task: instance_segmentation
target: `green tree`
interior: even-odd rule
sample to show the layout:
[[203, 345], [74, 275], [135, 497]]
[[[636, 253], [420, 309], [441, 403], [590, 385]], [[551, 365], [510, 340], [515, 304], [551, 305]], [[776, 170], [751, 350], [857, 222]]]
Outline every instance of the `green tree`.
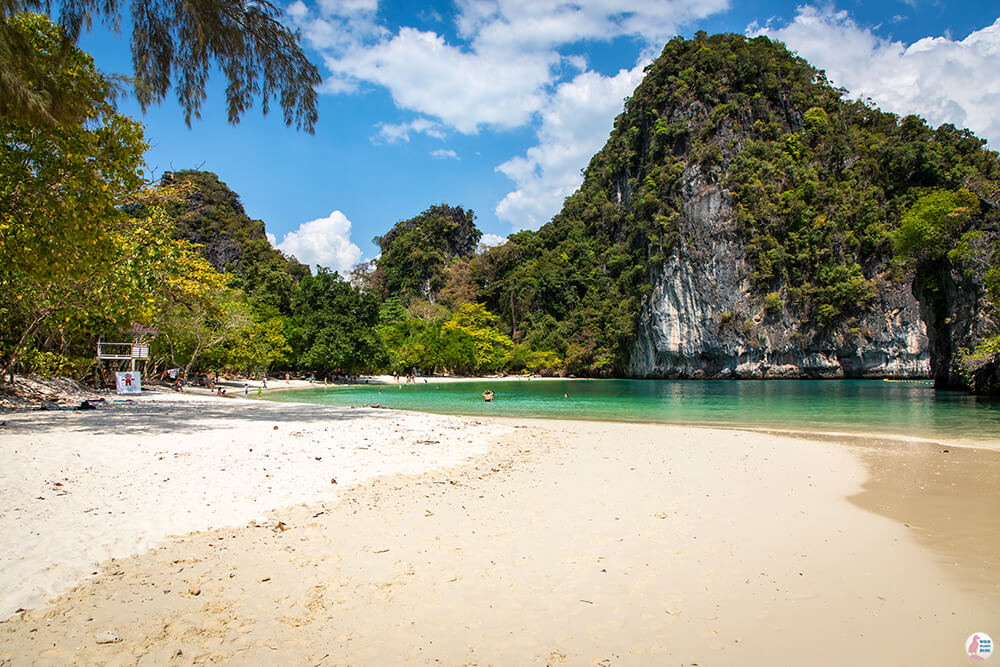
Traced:
[[[281, 23], [281, 10], [266, 0], [166, 0], [159, 2], [133, 0], [127, 5], [130, 22], [136, 97], [143, 109], [164, 99], [172, 84], [187, 122], [199, 117], [211, 68], [216, 65], [225, 78], [229, 122], [236, 124], [244, 113], [259, 100], [265, 114], [274, 100], [280, 105], [285, 123], [312, 133], [317, 117], [317, 87], [321, 81], [317, 69], [307, 60], [301, 48], [299, 35]], [[118, 0], [3, 0], [0, 4], [0, 117], [36, 124], [54, 124], [79, 117], [79, 99], [46, 75], [51, 73], [37, 64], [38, 58], [71, 53], [82, 28], [98, 16], [108, 27], [118, 31], [125, 3]], [[24, 37], [15, 19], [19, 12], [50, 8], [55, 3], [65, 37], [50, 50], [42, 51], [38, 42]]]
[[441, 337], [441, 322], [420, 319], [416, 317], [406, 317], [379, 326], [379, 334], [389, 354], [388, 368], [397, 372], [406, 372], [417, 368], [424, 374], [432, 374], [444, 366], [444, 342]]
[[[994, 212], [991, 223], [974, 225], [982, 215], [979, 198], [967, 189], [953, 191], [938, 189], [923, 195], [905, 212], [894, 235], [896, 249], [901, 259], [914, 266], [916, 271], [915, 284], [929, 306], [932, 333], [947, 329], [948, 321], [945, 291], [942, 287], [952, 269], [957, 267], [968, 278], [981, 285], [994, 314], [1000, 313], [1000, 234], [996, 234], [996, 217]], [[1000, 328], [994, 316], [992, 331], [973, 341], [971, 345], [952, 351], [957, 372], [967, 386], [975, 391], [985, 391], [984, 387], [976, 387], [976, 378], [983, 367], [1000, 364]]]
[[[227, 288], [228, 278], [216, 271], [200, 256], [190, 253], [167, 289], [162, 292], [154, 322], [155, 327], [161, 332], [154, 342], [154, 351], [172, 366], [182, 367], [182, 377], [186, 377], [212, 348], [247, 335], [253, 325], [252, 313], [239, 293]], [[221, 361], [216, 353], [214, 361]]]
[[416, 217], [398, 222], [386, 235], [374, 238], [381, 251], [375, 270], [368, 280], [369, 285], [379, 290], [383, 298], [394, 295], [407, 302], [413, 298], [425, 298], [433, 301], [447, 283], [446, 269], [453, 260], [470, 257], [477, 247], [481, 234], [474, 224], [475, 214], [470, 210], [443, 204], [431, 207]]
[[232, 331], [231, 335], [205, 352], [209, 367], [249, 375], [256, 375], [268, 372], [274, 365], [286, 361], [291, 350], [286, 335], [286, 319], [280, 316], [262, 318], [247, 304], [250, 316], [244, 319], [240, 327]]
[[513, 344], [512, 340], [498, 330], [499, 317], [489, 312], [483, 304], [464, 304], [442, 327], [443, 346], [449, 365], [459, 372], [471, 372], [486, 373], [500, 371], [509, 359]]
[[979, 199], [965, 188], [955, 191], [935, 190], [919, 198], [904, 214], [894, 235], [897, 252], [921, 265], [942, 260], [955, 245], [971, 217], [979, 211]]
[[476, 342], [472, 334], [450, 322], [451, 326], [446, 325], [442, 327], [439, 334], [440, 338], [440, 359], [443, 367], [452, 373], [462, 375], [474, 375], [478, 369]]
[[292, 305], [294, 316], [299, 321], [300, 333], [298, 362], [301, 367], [322, 372], [340, 371], [350, 374], [382, 367], [387, 361], [386, 351], [376, 331], [379, 318], [378, 304], [374, 297], [353, 287], [337, 274], [321, 268], [317, 275], [304, 277]]
[[33, 64], [77, 103], [77, 120], [53, 126], [39, 126], [0, 116], [0, 368], [10, 373], [27, 351], [65, 339], [70, 332], [112, 330], [146, 313], [162, 272], [179, 250], [170, 237], [170, 226], [152, 193], [144, 193], [142, 152], [146, 149], [140, 125], [115, 112], [106, 80], [97, 72], [90, 57], [77, 48], [63, 49], [63, 34], [42, 15], [23, 14], [7, 20], [38, 54]]

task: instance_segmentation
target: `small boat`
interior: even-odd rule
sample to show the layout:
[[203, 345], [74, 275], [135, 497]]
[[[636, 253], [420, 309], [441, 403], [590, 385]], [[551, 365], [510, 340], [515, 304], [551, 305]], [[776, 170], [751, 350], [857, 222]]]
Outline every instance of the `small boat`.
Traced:
[[930, 379], [897, 379], [883, 378], [883, 382], [904, 384], [933, 387], [934, 385], [934, 380]]
[[494, 392], [490, 390], [487, 390], [483, 392], [484, 401], [488, 402], [492, 402], [494, 396]]

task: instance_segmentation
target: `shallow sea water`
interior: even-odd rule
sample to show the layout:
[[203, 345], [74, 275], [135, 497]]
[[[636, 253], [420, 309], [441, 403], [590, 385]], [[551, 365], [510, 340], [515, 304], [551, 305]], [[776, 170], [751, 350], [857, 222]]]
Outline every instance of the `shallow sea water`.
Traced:
[[[858, 433], [899, 434], [932, 439], [967, 440], [1000, 447], [1000, 401], [983, 399], [960, 392], [937, 392], [929, 384], [872, 380], [550, 380], [443, 382], [419, 378], [416, 384], [315, 387], [275, 392], [265, 396], [269, 400], [348, 406], [379, 405], [391, 408], [445, 414], [687, 424]], [[481, 395], [487, 388], [495, 392], [494, 402], [486, 403]]]

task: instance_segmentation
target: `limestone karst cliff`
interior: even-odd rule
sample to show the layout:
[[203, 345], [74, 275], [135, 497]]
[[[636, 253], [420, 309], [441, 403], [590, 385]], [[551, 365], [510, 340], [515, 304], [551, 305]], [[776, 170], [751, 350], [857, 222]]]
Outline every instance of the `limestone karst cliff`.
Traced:
[[768, 38], [699, 34], [693, 39], [671, 39], [626, 104], [604, 148], [590, 162], [581, 185], [551, 222], [536, 232], [521, 232], [482, 261], [483, 296], [520, 342], [563, 355], [566, 373], [596, 376], [671, 377], [934, 377], [939, 387], [964, 387], [977, 370], [968, 364], [999, 333], [995, 307], [1000, 297], [1000, 161], [974, 134], [947, 124], [933, 129], [917, 116], [897, 117], [862, 101], [850, 101], [816, 69]]
[[851, 325], [820, 330], [804, 326], [801, 319], [786, 308], [769, 313], [754, 292], [752, 265], [734, 217], [728, 194], [716, 184], [706, 185], [695, 167], [686, 177], [685, 204], [679, 222], [682, 239], [655, 279], [654, 289], [643, 304], [627, 374], [637, 377], [745, 378], [790, 377], [925, 377], [930, 375], [930, 351], [926, 327], [920, 317], [919, 304], [906, 285], [884, 280], [876, 280], [877, 296]]

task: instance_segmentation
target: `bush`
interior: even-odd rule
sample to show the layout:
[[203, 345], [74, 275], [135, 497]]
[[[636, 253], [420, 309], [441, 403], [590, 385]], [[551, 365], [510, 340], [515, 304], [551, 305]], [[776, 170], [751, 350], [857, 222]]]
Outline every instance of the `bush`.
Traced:
[[974, 374], [983, 366], [988, 363], [1000, 354], [1000, 335], [985, 340], [972, 350], [966, 349], [960, 350], [956, 356], [956, 360], [959, 372], [968, 386], [972, 386]]
[[32, 373], [44, 376], [60, 376], [73, 374], [74, 364], [70, 358], [54, 352], [45, 352], [35, 349], [31, 349], [23, 357], [20, 364], [23, 371], [27, 373]]
[[772, 292], [767, 294], [764, 301], [764, 307], [767, 314], [773, 316], [780, 314], [784, 306], [783, 300], [780, 294], [776, 292]]
[[526, 361], [526, 368], [534, 373], [546, 376], [556, 375], [563, 365], [563, 360], [554, 351], [536, 351], [528, 354]]

